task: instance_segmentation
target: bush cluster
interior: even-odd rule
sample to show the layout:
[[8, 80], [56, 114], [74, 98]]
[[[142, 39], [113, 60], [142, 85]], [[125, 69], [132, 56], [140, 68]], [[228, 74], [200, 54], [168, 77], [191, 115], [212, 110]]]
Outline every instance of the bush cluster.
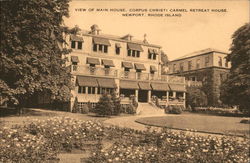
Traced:
[[180, 105], [170, 105], [165, 108], [165, 113], [176, 114], [181, 114], [184, 109], [184, 106]]
[[120, 99], [117, 97], [116, 97], [115, 93], [110, 94], [106, 94], [106, 93], [102, 95], [99, 100], [95, 108], [94, 107], [94, 112], [98, 115], [104, 116], [119, 115], [121, 112], [121, 108]]
[[216, 115], [229, 116], [245, 116], [245, 114], [240, 111], [239, 110], [235, 108], [235, 109], [226, 108], [222, 108], [208, 107], [195, 107], [194, 109], [193, 107], [193, 112], [199, 113], [203, 113]]

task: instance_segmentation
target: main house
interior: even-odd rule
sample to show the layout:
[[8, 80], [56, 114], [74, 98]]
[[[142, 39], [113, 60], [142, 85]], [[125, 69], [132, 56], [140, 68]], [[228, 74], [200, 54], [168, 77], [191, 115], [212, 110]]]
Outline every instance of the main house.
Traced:
[[185, 106], [185, 81], [184, 77], [181, 77], [169, 75], [162, 75], [161, 70], [161, 46], [149, 43], [144, 36], [144, 40], [136, 40], [129, 34], [121, 37], [111, 35], [101, 34], [98, 25], [92, 25], [90, 31], [81, 31], [74, 35], [68, 35], [66, 39], [68, 43], [67, 47], [72, 49], [68, 59], [67, 65], [71, 67], [72, 81], [75, 87], [72, 91], [71, 108], [76, 98], [77, 98], [79, 108], [80, 107], [89, 102], [95, 105], [103, 92], [109, 93], [114, 92], [121, 97], [121, 103], [125, 105], [129, 103], [131, 96], [134, 96], [138, 102], [152, 102], [154, 96], [158, 98], [161, 105], [181, 105]]
[[206, 94], [208, 98], [208, 105], [213, 106], [217, 106], [221, 104], [219, 99], [220, 93], [220, 86], [223, 81], [228, 77], [230, 67], [231, 67], [230, 63], [226, 61], [226, 57], [228, 53], [214, 49], [208, 49], [198, 51], [181, 57], [174, 60], [169, 63], [169, 70], [168, 74], [173, 75], [183, 76], [192, 83], [202, 83], [202, 89]]

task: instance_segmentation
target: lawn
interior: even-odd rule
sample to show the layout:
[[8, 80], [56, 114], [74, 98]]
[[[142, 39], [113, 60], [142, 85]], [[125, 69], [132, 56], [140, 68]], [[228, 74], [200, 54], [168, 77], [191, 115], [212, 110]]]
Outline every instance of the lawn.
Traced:
[[244, 135], [249, 136], [249, 124], [243, 124], [239, 122], [243, 119], [242, 118], [236, 117], [226, 117], [218, 116], [204, 115], [187, 113], [187, 114], [176, 115], [157, 117], [149, 117], [137, 119], [136, 122], [147, 125], [153, 126], [166, 127], [175, 129], [179, 129], [183, 130], [190, 129], [196, 130], [200, 132], [212, 133], [227, 134], [231, 134], [240, 136]]

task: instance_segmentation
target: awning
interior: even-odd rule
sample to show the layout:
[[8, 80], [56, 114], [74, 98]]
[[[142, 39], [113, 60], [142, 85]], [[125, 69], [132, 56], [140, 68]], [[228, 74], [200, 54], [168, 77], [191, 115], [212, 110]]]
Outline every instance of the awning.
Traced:
[[77, 76], [77, 79], [76, 79], [79, 86], [94, 87], [98, 87], [98, 84], [96, 78], [92, 77], [82, 76]]
[[131, 62], [122, 62], [122, 66], [126, 68], [133, 69], [133, 66]]
[[99, 85], [99, 87], [106, 88], [116, 88], [115, 80], [114, 79], [104, 78], [97, 78], [97, 81]]
[[145, 66], [143, 65], [145, 64], [141, 64], [135, 63], [134, 66], [135, 64], [135, 69], [140, 70], [146, 70]]
[[151, 65], [150, 67], [150, 71], [153, 72], [157, 72], [157, 70], [155, 66]]
[[116, 67], [115, 66], [112, 60], [102, 59], [102, 64], [106, 66], [112, 67]]
[[127, 43], [128, 47], [128, 49], [132, 50], [143, 51], [142, 47], [140, 46], [142, 45], [131, 43]]
[[170, 89], [171, 91], [184, 92], [186, 91], [185, 86], [186, 85], [176, 84], [169, 84]]
[[139, 82], [138, 84], [140, 89], [143, 90], [151, 90], [150, 83], [148, 82]]
[[83, 42], [83, 38], [80, 36], [74, 35], [70, 35], [70, 40], [72, 41], [76, 41]]
[[115, 45], [117, 48], [121, 48], [121, 47], [120, 43], [116, 43]]
[[166, 91], [170, 90], [169, 87], [169, 85], [165, 83], [151, 83], [151, 86], [153, 90], [160, 91]]
[[97, 58], [93, 58], [87, 57], [87, 64], [89, 64], [100, 65], [99, 59]]
[[153, 49], [154, 54], [157, 54], [158, 56], [158, 51], [155, 49]]
[[121, 80], [120, 83], [120, 88], [123, 89], [139, 89], [138, 83], [135, 81]]
[[151, 55], [152, 54], [154, 53], [154, 50], [149, 48], [148, 51]]
[[79, 61], [78, 56], [71, 56], [71, 62], [75, 62], [78, 63]]
[[99, 44], [104, 45], [111, 46], [111, 45], [108, 39], [96, 37], [93, 37], [93, 40], [94, 44]]

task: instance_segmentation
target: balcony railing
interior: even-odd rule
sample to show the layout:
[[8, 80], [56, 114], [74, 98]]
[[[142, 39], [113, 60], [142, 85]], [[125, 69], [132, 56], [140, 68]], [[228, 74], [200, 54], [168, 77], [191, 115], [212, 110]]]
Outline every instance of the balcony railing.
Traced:
[[117, 77], [118, 75], [118, 70], [114, 69], [104, 68], [96, 67], [86, 66], [72, 65], [72, 71], [70, 72], [78, 74], [89, 75], [102, 76]]
[[189, 87], [201, 87], [202, 86], [202, 82], [200, 81], [192, 81], [186, 80], [186, 86]]
[[169, 75], [161, 75], [148, 73], [140, 72], [121, 71], [120, 71], [116, 69], [110, 68], [94, 67], [88, 66], [72, 65], [71, 67], [71, 71], [73, 74], [86, 75], [100, 76], [117, 77], [124, 79], [138, 80], [149, 81], [165, 81], [171, 83], [184, 83], [185, 79], [184, 77], [175, 76]]

